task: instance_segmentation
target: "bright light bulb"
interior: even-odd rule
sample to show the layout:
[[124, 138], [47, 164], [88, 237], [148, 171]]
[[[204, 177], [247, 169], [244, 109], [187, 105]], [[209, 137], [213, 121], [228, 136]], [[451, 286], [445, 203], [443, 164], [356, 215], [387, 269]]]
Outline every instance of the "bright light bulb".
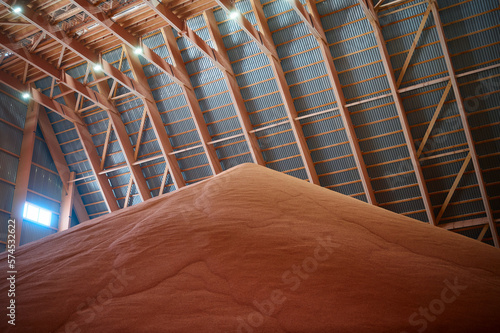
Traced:
[[13, 7], [13, 9], [14, 13], [18, 13], [18, 14], [22, 12], [22, 8], [20, 6], [17, 6]]
[[94, 71], [98, 72], [102, 71], [102, 66], [100, 64], [96, 64], [96, 66], [95, 64], [93, 68], [94, 70]]
[[231, 11], [229, 15], [230, 19], [234, 19], [238, 17], [239, 16], [239, 12], [235, 10], [234, 10], [232, 11]]
[[135, 48], [133, 52], [137, 55], [142, 54], [142, 52], [143, 52], [141, 48], [137, 47], [138, 48]]
[[26, 92], [22, 94], [23, 99], [27, 99], [30, 98], [30, 94]]

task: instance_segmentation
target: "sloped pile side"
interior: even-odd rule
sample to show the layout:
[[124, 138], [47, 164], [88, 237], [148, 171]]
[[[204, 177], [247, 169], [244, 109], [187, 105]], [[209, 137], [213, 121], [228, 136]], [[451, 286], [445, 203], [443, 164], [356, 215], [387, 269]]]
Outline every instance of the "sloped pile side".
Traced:
[[[254, 164], [241, 165], [207, 181], [85, 223], [67, 231], [21, 247], [17, 252], [16, 327], [9, 326], [5, 317], [0, 322], [1, 332], [378, 332], [496, 332], [500, 307], [500, 251], [471, 239], [421, 223]], [[6, 256], [4, 252], [0, 257], [1, 266], [0, 295], [7, 295]]]

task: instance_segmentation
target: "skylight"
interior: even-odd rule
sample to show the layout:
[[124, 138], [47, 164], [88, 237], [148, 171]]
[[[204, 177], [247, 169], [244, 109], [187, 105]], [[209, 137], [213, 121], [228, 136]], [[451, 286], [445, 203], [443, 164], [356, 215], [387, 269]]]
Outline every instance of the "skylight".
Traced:
[[48, 210], [28, 202], [26, 202], [24, 208], [23, 218], [46, 226], [50, 226], [51, 225], [52, 213]]

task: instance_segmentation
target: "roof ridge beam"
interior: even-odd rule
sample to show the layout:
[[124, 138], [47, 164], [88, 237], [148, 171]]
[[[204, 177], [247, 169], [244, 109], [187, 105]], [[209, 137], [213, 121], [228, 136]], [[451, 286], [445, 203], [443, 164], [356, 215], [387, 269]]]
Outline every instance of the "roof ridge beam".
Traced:
[[440, 16], [438, 6], [435, 0], [430, 0], [430, 6], [431, 6], [435, 24], [447, 69], [449, 73], [450, 80], [454, 93], [466, 139], [473, 164], [475, 173], [480, 190], [483, 203], [492, 235], [493, 241], [496, 248], [500, 247], [500, 241], [493, 215], [480, 165], [467, 115], [457, 79], [446, 40], [446, 38]]
[[409, 152], [411, 162], [416, 175], [417, 181], [424, 205], [429, 223], [433, 225], [437, 225], [435, 218], [434, 213], [420, 163], [417, 157], [415, 146], [411, 131], [403, 105], [401, 97], [398, 91], [395, 76], [382, 32], [371, 1], [363, 0], [358, 0], [364, 12], [372, 27], [382, 61], [393, 99], [398, 115], [405, 139]]
[[371, 183], [354, 128], [346, 103], [344, 95], [327, 41], [326, 36], [322, 27], [320, 17], [314, 2], [310, 0], [305, 0], [309, 10], [309, 13], [299, 0], [292, 0], [290, 3], [292, 7], [306, 24], [310, 31], [317, 40], [322, 54], [325, 61], [325, 65], [331, 85], [334, 91], [338, 108], [342, 118], [347, 136], [366, 196], [368, 203], [376, 205], [377, 203]]

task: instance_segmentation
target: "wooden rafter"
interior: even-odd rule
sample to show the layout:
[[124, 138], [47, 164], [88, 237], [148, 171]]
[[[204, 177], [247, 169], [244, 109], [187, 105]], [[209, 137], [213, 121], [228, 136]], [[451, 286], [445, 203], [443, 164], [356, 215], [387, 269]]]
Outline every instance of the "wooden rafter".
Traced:
[[[133, 80], [107, 62], [101, 59], [101, 57], [92, 50], [84, 46], [81, 42], [66, 35], [59, 27], [51, 25], [50, 21], [46, 20], [46, 13], [42, 10], [35, 12], [27, 6], [24, 6], [22, 11], [18, 15], [49, 36], [85, 60], [93, 64], [101, 64], [103, 71], [116, 80], [121, 84], [141, 97], [146, 98], [147, 94], [146, 89], [143, 84]], [[15, 0], [0, 0], [0, 3], [11, 9], [15, 4]], [[69, 76], [63, 72], [63, 76]]]
[[[69, 189], [69, 183], [72, 182], [70, 175], [70, 171], [50, 121], [44, 109], [42, 107], [39, 113], [39, 125], [52, 158], [62, 183], [63, 187], [63, 193], [68, 193]], [[84, 206], [80, 195], [76, 192], [73, 199], [73, 207], [80, 223], [90, 219]]]
[[[150, 102], [149, 99], [152, 99], [154, 100], [151, 92], [149, 89], [149, 98], [142, 100], [144, 104], [144, 109], [149, 118], [161, 149], [165, 161], [167, 165], [167, 168], [170, 172], [176, 188], [180, 188], [185, 186], [185, 181], [176, 158], [170, 153], [173, 153], [173, 149], [166, 131], [160, 114], [155, 103]], [[124, 45], [125, 53], [129, 62], [129, 66], [134, 77], [141, 82], [148, 82], [139, 59]]]
[[[105, 175], [99, 174], [100, 169], [100, 160], [91, 137], [90, 133], [85, 125], [77, 122], [74, 122], [75, 129], [81, 142], [84, 151], [91, 167], [91, 169], [96, 178], [97, 182], [96, 182], [103, 196], [104, 202], [106, 204], [108, 211], [112, 212], [119, 209], [117, 202], [110, 185], [109, 181]], [[63, 97], [69, 108], [74, 109], [76, 101], [73, 94], [68, 94]], [[63, 86], [60, 86], [61, 91], [68, 89]], [[78, 117], [75, 113], [72, 117]]]
[[13, 197], [11, 213], [11, 218], [16, 219], [16, 246], [20, 245], [23, 217], [24, 205], [26, 201], [31, 168], [35, 141], [35, 135], [40, 107], [38, 103], [31, 101], [28, 106], [21, 146], [21, 150], [16, 177], [16, 184]]
[[[213, 175], [218, 174], [223, 171], [217, 155], [217, 153], [213, 145], [208, 144], [211, 140], [211, 138], [200, 107], [193, 88], [191, 84], [188, 86], [181, 86], [182, 92], [186, 101], [191, 116], [193, 120], [202, 145], [204, 149]], [[180, 51], [177, 46], [171, 29], [167, 28], [162, 28], [161, 31], [165, 40], [166, 46], [171, 57], [173, 59], [174, 67], [178, 71], [182, 73], [182, 75], [189, 76], [183, 63]]]
[[409, 152], [411, 162], [415, 173], [429, 223], [433, 225], [437, 225], [431, 203], [430, 198], [421, 167], [417, 157], [416, 151], [410, 128], [403, 105], [402, 100], [397, 88], [396, 81], [389, 54], [387, 50], [384, 38], [375, 12], [371, 1], [362, 0], [358, 0], [364, 12], [372, 27], [382, 61], [386, 74], [387, 79], [391, 90], [391, 94], [394, 101], [398, 116]]
[[[115, 134], [118, 142], [123, 153], [126, 164], [131, 174], [131, 177], [136, 185], [139, 194], [142, 200], [144, 201], [152, 197], [143, 173], [140, 166], [132, 164], [135, 162], [133, 149], [127, 132], [125, 126], [117, 109], [115, 108], [112, 110], [107, 110], [107, 114], [109, 119], [109, 122], [113, 128]], [[97, 86], [99, 91], [102, 95], [107, 96], [109, 95], [110, 91], [108, 84], [104, 81], [98, 81]], [[92, 72], [94, 78], [98, 78], [103, 77], [102, 73], [96, 73]], [[105, 155], [103, 155], [101, 163], [105, 160]]]
[[299, 0], [295, 0], [290, 3], [296, 12], [306, 24], [311, 32], [316, 38], [322, 54], [329, 79], [335, 95], [339, 111], [341, 115], [344, 126], [349, 143], [367, 199], [370, 204], [377, 204], [374, 192], [371, 183], [354, 128], [346, 103], [344, 95], [333, 60], [323, 28], [321, 24], [320, 16], [314, 1], [306, 0], [307, 6], [309, 13]]
[[[319, 179], [317, 175], [301, 125], [289, 90], [276, 50], [260, 1], [256, 1], [252, 0], [251, 2], [259, 30], [255, 29], [251, 23], [242, 15], [238, 15], [234, 19], [253, 41], [255, 41], [259, 47], [267, 56], [269, 60], [287, 116], [304, 166], [309, 182], [319, 185]], [[234, 4], [229, 1], [221, 0], [216, 1], [227, 14], [235, 10]]]
[[[265, 165], [264, 159], [256, 137], [254, 133], [252, 133], [253, 128], [240, 91], [236, 78], [230, 73], [226, 71], [223, 71], [224, 78], [232, 99], [234, 107], [243, 130], [243, 133], [253, 160], [256, 163], [260, 165]], [[226, 61], [229, 62], [229, 58], [221, 36], [212, 10], [207, 10], [203, 15], [212, 41], [216, 49], [222, 57], [226, 58]]]
[[495, 223], [493, 214], [489, 200], [479, 161], [467, 116], [456, 75], [454, 70], [443, 27], [439, 13], [439, 9], [435, 0], [431, 0], [430, 4], [432, 9], [432, 12], [441, 47], [453, 89], [461, 120], [474, 168], [475, 173], [481, 194], [482, 199], [495, 247], [500, 248], [500, 240]]

